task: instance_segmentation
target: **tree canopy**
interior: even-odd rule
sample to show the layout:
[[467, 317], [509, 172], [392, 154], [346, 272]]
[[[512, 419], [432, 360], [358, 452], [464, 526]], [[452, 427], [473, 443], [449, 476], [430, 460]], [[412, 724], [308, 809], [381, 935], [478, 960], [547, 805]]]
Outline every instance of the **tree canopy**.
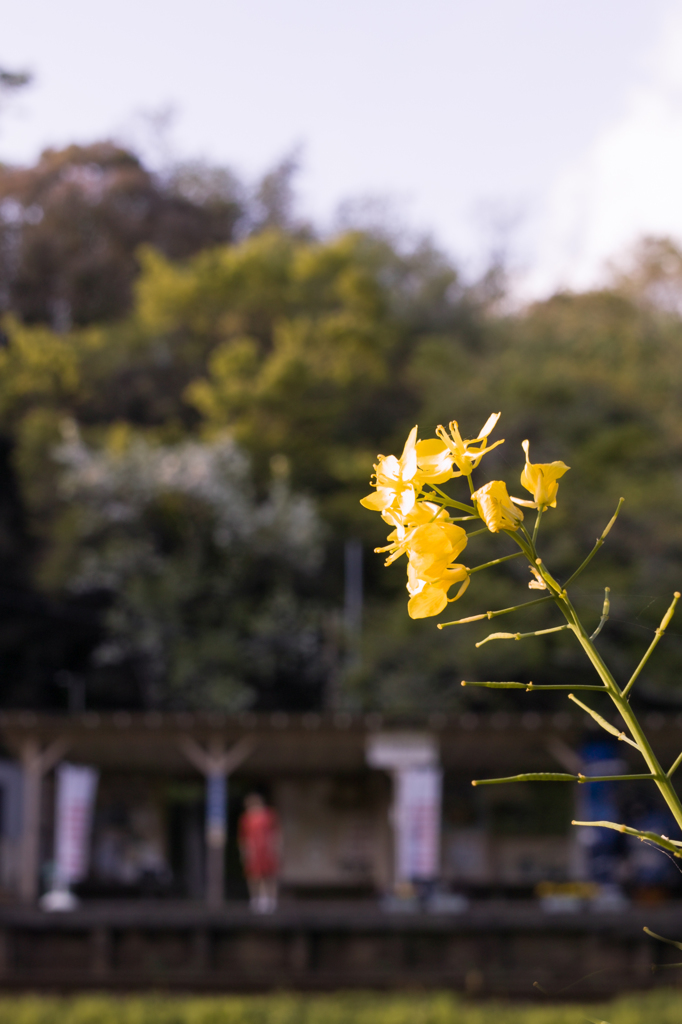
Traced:
[[[616, 665], [634, 659], [681, 580], [680, 479], [682, 348], [682, 254], [670, 240], [647, 239], [613, 274], [612, 285], [599, 291], [561, 294], [510, 313], [499, 301], [498, 278], [469, 283], [431, 243], [408, 246], [382, 230], [350, 230], [324, 237], [292, 215], [289, 163], [250, 191], [228, 173], [188, 168], [157, 178], [133, 155], [109, 143], [46, 154], [35, 168], [2, 170], [0, 186], [6, 289], [0, 367], [0, 563], [3, 574], [0, 652], [8, 702], [57, 705], [65, 699], [54, 678], [63, 669], [84, 675], [88, 701], [97, 706], [379, 707], [406, 712], [505, 698], [461, 691], [460, 678], [518, 671], [520, 678], [572, 679], [580, 664], [562, 636], [523, 649], [473, 648], [482, 631], [435, 630], [433, 621], [408, 621], [403, 572], [372, 553], [386, 533], [360, 506], [377, 452], [398, 454], [413, 424], [427, 437], [437, 425], [457, 418], [466, 436], [474, 436], [492, 411], [503, 413], [496, 435], [507, 438], [482, 467], [478, 484], [500, 477], [517, 486], [527, 437], [536, 461], [564, 460], [573, 469], [562, 479], [560, 504], [543, 522], [547, 559], [559, 575], [569, 575], [609, 519], [621, 495], [627, 500], [616, 530], [581, 589], [581, 598], [598, 620], [603, 583], [612, 588], [612, 620], [601, 637]], [[342, 617], [344, 544], [353, 539], [364, 547], [365, 609], [361, 660], [349, 659]], [[528, 583], [511, 565], [488, 578], [479, 574], [449, 619], [517, 602]], [[682, 649], [672, 635], [651, 685], [676, 684]], [[68, 316], [57, 316], [60, 299], [68, 300]], [[535, 611], [533, 624], [550, 621]]]

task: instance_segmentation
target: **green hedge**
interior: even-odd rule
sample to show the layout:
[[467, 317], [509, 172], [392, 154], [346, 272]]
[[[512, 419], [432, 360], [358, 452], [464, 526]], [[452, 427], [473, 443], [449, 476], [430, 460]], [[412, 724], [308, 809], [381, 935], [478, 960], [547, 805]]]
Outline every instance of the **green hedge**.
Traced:
[[0, 999], [0, 1024], [579, 1024], [590, 1019], [601, 1024], [604, 1020], [610, 1024], [679, 1024], [682, 1020], [682, 994], [659, 991], [652, 993], [624, 997], [609, 1004], [591, 1008], [572, 1004], [550, 1006], [492, 1002], [468, 1003], [448, 994], [408, 995], [344, 994], [332, 996], [307, 996], [298, 995], [203, 997], [166, 996], [117, 997], [102, 995], [55, 998], [33, 996]]

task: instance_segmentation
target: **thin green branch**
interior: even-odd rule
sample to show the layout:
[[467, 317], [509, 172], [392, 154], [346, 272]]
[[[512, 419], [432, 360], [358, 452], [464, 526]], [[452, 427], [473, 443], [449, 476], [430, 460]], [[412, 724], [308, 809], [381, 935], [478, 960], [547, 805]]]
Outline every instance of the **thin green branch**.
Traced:
[[488, 527], [483, 527], [483, 528], [472, 532], [467, 534], [468, 538], [470, 539], [481, 534], [489, 532]]
[[[682, 942], [666, 938], [654, 932], [645, 926], [643, 930], [645, 933], [654, 938], [682, 950]], [[670, 966], [680, 966], [679, 963], [678, 965], [668, 965]], [[661, 965], [664, 966], [669, 966], [667, 965]]]
[[[620, 775], [588, 776], [581, 773], [577, 774], [546, 772], [520, 774], [516, 776], [472, 781], [472, 786], [499, 784], [532, 781], [539, 781], [550, 782], [557, 781], [574, 782], [580, 784], [587, 784], [595, 782], [627, 781], [640, 780], [649, 780], [654, 778], [650, 773]], [[574, 821], [573, 824], [583, 824]]]
[[525, 556], [531, 564], [534, 562], [535, 556], [534, 548], [526, 542], [520, 534], [518, 530], [505, 530], [504, 532], [517, 544]]
[[601, 619], [596, 629], [590, 637], [590, 641], [593, 642], [598, 636], [609, 617], [610, 609], [610, 588], [605, 586], [605, 594]]
[[564, 585], [567, 587], [582, 573], [603, 544], [607, 536], [614, 524], [618, 516], [625, 499], [620, 497], [616, 511], [599, 538], [598, 538], [594, 547], [590, 553], [583, 562]]
[[543, 513], [544, 509], [543, 507], [539, 507], [537, 513], [532, 536], [532, 542], [533, 546], [535, 546]]
[[496, 565], [521, 556], [524, 552], [515, 552], [507, 556], [503, 556], [499, 558], [475, 567], [469, 570], [470, 574], [475, 573]]
[[606, 692], [604, 685], [573, 685], [573, 686], [557, 684], [545, 684], [537, 685], [532, 682], [526, 684], [518, 682], [498, 682], [468, 681], [462, 680], [461, 686], [475, 686], [493, 688], [503, 688], [522, 689], [528, 692], [538, 690], [584, 690], [602, 692]]
[[667, 776], [658, 759], [641, 725], [627, 700], [622, 694], [618, 684], [580, 622], [567, 595], [565, 595], [556, 601], [568, 619], [573, 622], [573, 631], [599, 676], [602, 680], [608, 693], [619, 712], [653, 776], [656, 785], [672, 813], [679, 828], [682, 829], [682, 802], [671, 780]]
[[627, 826], [607, 821], [582, 821], [572, 820], [571, 825], [590, 827], [601, 827], [606, 828], [639, 838], [642, 841], [648, 841], [656, 844], [667, 850], [677, 857], [682, 857], [682, 842], [668, 839], [670, 838], [651, 832], [638, 830]]
[[518, 528], [520, 533], [524, 535], [527, 540], [530, 547], [533, 551], [535, 550], [533, 540], [530, 534], [523, 523], [521, 523]]
[[589, 776], [579, 773], [577, 781], [581, 784], [596, 782], [619, 781], [648, 780], [655, 780], [656, 777], [650, 773], [640, 773], [621, 775]]
[[568, 624], [550, 628], [526, 633], [511, 633], [501, 632], [491, 634], [483, 640], [477, 643], [474, 647], [479, 648], [491, 640], [502, 639], [507, 639], [520, 640], [526, 638], [540, 636], [567, 630], [571, 628]]
[[682, 762], [682, 751], [678, 756], [669, 770], [668, 769], [667, 776], [670, 780], [673, 775]]
[[674, 614], [677, 603], [680, 598], [680, 592], [675, 592], [672, 603], [666, 612], [659, 626], [655, 632], [655, 636], [640, 662], [622, 692], [623, 697], [627, 696], [649, 659], [655, 648], [663, 636]]
[[534, 564], [537, 571], [549, 589], [552, 591], [554, 596], [559, 597], [563, 597], [565, 592], [547, 569], [541, 558], [538, 557], [534, 559]]
[[[442, 499], [443, 503], [473, 515], [477, 514], [474, 507], [466, 505], [453, 499], [439, 488], [433, 484], [429, 484], [430, 489], [437, 494]], [[429, 492], [425, 492], [425, 497], [429, 497]]]
[[442, 629], [447, 626], [462, 624], [467, 624], [473, 622], [496, 617], [552, 600], [551, 596], [544, 597], [517, 605], [493, 611], [489, 611], [450, 622], [438, 624], [438, 628]]
[[641, 749], [637, 743], [625, 735], [623, 731], [618, 729], [595, 711], [586, 705], [569, 693], [568, 698], [578, 705], [587, 713], [606, 731], [620, 740], [627, 743], [641, 752]]

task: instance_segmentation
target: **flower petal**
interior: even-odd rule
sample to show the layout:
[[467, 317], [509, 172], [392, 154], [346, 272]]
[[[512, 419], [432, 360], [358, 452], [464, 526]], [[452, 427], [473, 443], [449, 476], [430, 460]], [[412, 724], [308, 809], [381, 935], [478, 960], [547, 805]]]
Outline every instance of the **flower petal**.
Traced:
[[392, 504], [395, 494], [393, 490], [382, 487], [362, 498], [360, 502], [363, 506], [371, 510], [382, 511]]
[[487, 438], [497, 423], [502, 413], [498, 412], [497, 414], [491, 414], [479, 434], [475, 440], [479, 440]]
[[408, 603], [408, 613], [411, 618], [416, 619], [434, 616], [442, 612], [447, 605], [447, 596], [445, 590], [431, 585], [426, 585], [420, 592], [411, 597]]

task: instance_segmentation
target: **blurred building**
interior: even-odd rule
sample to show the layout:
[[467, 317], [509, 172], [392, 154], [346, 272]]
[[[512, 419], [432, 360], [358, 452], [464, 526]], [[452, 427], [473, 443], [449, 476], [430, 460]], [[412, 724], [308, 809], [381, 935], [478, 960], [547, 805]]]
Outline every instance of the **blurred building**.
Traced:
[[[213, 757], [226, 780], [224, 887], [219, 897], [234, 901], [246, 895], [236, 847], [236, 824], [245, 794], [255, 789], [277, 808], [283, 827], [282, 882], [285, 898], [377, 898], [393, 892], [397, 883], [426, 877], [443, 889], [477, 897], [530, 895], [538, 882], [581, 880], [637, 882], [636, 857], [624, 842], [609, 844], [609, 864], [593, 869], [584, 835], [570, 825], [571, 818], [632, 816], [674, 832], [657, 804], [655, 791], [644, 782], [617, 787], [611, 784], [520, 783], [472, 788], [470, 781], [531, 771], [561, 771], [582, 766], [588, 776], [603, 762], [627, 772], [622, 743], [612, 755], [598, 736], [585, 740], [584, 723], [573, 714], [435, 715], [424, 721], [390, 722], [377, 715], [263, 715], [86, 713], [64, 717], [5, 711], [0, 717], [6, 759], [0, 764], [0, 883], [5, 900], [35, 900], [48, 883], [55, 831], [54, 770], [61, 761], [92, 766], [100, 772], [86, 876], [77, 886], [84, 898], [147, 895], [202, 899], [206, 883], [206, 788]], [[682, 721], [655, 713], [650, 717], [663, 759], [674, 759], [682, 739]], [[399, 801], [414, 776], [423, 793], [412, 812]], [[677, 874], [661, 867], [656, 880], [674, 889]], [[22, 781], [34, 771], [39, 792], [31, 796]], [[31, 813], [30, 799], [38, 799], [39, 815]], [[412, 855], [399, 847], [416, 842]], [[233, 765], [229, 753], [243, 747]]]
[[[254, 956], [299, 963], [290, 980], [313, 969], [308, 931], [334, 936], [339, 948], [353, 940], [360, 962], [343, 977], [337, 973], [348, 951], [335, 958], [336, 984], [373, 982], [356, 947], [367, 930], [407, 942], [418, 923], [431, 937], [431, 963], [473, 928], [478, 937], [464, 957], [474, 974], [487, 946], [479, 936], [547, 929], [564, 942], [568, 933], [596, 927], [598, 907], [587, 921], [587, 893], [562, 905], [567, 919], [547, 914], [534, 898], [537, 892], [580, 893], [575, 883], [595, 881], [590, 843], [569, 823], [594, 786], [593, 802], [603, 801], [594, 784], [538, 783], [471, 787], [471, 780], [542, 770], [561, 771], [590, 753], [581, 719], [570, 714], [435, 715], [420, 721], [388, 721], [377, 715], [265, 715], [86, 713], [64, 717], [7, 711], [0, 718], [6, 760], [0, 765], [0, 978], [21, 977], [21, 966], [40, 954], [37, 936], [54, 932], [50, 965], [66, 954], [57, 937], [87, 932], [83, 970], [102, 984], [115, 964], [126, 964], [126, 942], [176, 943], [191, 934], [198, 963], [219, 963], [217, 935], [240, 933]], [[80, 904], [68, 914], [48, 914], [36, 907], [40, 894], [53, 885], [55, 849], [55, 768], [64, 761], [97, 769], [98, 783], [84, 875], [73, 887]], [[246, 793], [258, 791], [278, 810], [283, 836], [280, 910], [267, 921], [250, 916], [236, 842], [236, 825]], [[681, 874], [623, 842], [609, 851], [610, 879], [628, 898], [658, 901], [660, 913], [669, 913]], [[682, 743], [682, 718], [656, 716], [650, 722], [661, 757], [673, 761]], [[621, 792], [622, 810], [649, 822], [660, 811], [646, 786], [633, 785]], [[208, 821], [206, 793], [220, 776], [226, 805]], [[538, 970], [547, 961], [552, 943], [537, 946]], [[281, 969], [273, 969], [261, 983], [285, 984]], [[22, 954], [22, 936], [31, 933], [30, 954]], [[452, 967], [458, 985], [466, 983], [460, 967]], [[379, 959], [391, 966], [390, 943]], [[622, 906], [621, 925], [633, 911]], [[138, 968], [144, 959], [133, 957], [128, 966]]]

